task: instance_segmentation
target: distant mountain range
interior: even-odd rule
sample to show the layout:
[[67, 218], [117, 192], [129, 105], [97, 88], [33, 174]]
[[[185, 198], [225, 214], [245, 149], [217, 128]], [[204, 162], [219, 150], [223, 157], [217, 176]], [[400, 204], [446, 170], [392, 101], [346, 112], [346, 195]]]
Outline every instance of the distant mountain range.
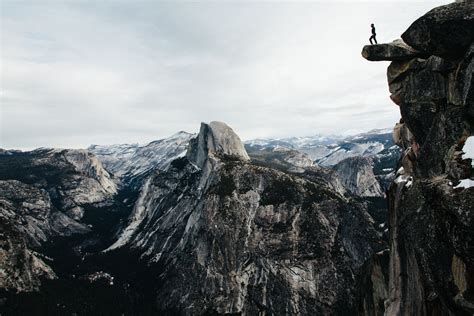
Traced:
[[265, 148], [280, 148], [282, 147], [296, 150], [307, 155], [315, 163], [321, 166], [332, 166], [349, 157], [362, 156], [366, 157], [373, 156], [393, 146], [392, 133], [390, 129], [376, 129], [368, 132], [350, 136], [323, 136], [319, 135], [304, 137], [294, 137], [278, 139], [256, 139], [245, 142], [246, 149], [251, 152]]
[[[30, 315], [37, 306], [45, 306], [59, 312], [59, 307], [71, 312], [94, 309], [141, 314], [147, 310], [173, 312], [173, 308], [191, 306], [193, 312], [200, 314], [212, 309], [224, 314], [246, 309], [251, 314], [262, 304], [267, 304], [262, 296], [257, 304], [243, 295], [258, 278], [269, 287], [277, 286], [290, 294], [270, 308], [276, 313], [282, 312], [289, 303], [295, 311], [312, 313], [333, 311], [335, 307], [308, 304], [331, 292], [335, 302], [350, 301], [350, 307], [341, 307], [343, 311], [356, 309], [358, 289], [353, 284], [352, 270], [377, 257], [386, 247], [386, 216], [384, 179], [391, 178], [398, 156], [389, 133], [374, 131], [349, 137], [315, 137], [257, 140], [244, 143], [224, 122], [202, 124], [199, 135], [183, 132], [146, 144], [92, 145], [86, 149], [54, 149], [42, 148], [32, 151], [0, 150], [0, 223], [3, 233], [0, 237], [0, 245], [11, 245], [1, 251], [0, 271], [6, 271], [8, 278], [0, 278], [0, 297], [6, 297], [12, 307]], [[301, 296], [300, 303], [292, 303], [291, 297], [299, 294], [299, 283], [293, 281], [295, 268], [311, 280], [310, 271], [324, 271], [328, 263], [332, 273], [317, 272], [313, 278], [325, 280], [326, 288], [321, 291], [310, 291]], [[195, 300], [205, 282], [212, 284], [204, 293], [206, 300]], [[111, 307], [104, 302], [111, 298], [121, 297], [121, 303]], [[159, 298], [159, 305], [143, 305], [150, 297]], [[34, 304], [29, 295], [14, 295], [15, 291], [36, 293]], [[285, 259], [299, 257], [300, 266], [295, 267]], [[229, 260], [235, 267], [224, 268], [220, 264]], [[95, 291], [102, 299], [88, 296], [88, 291]], [[263, 295], [262, 289], [254, 288], [255, 296]], [[226, 269], [232, 269], [235, 278], [230, 278]], [[279, 271], [283, 282], [270, 271]], [[225, 281], [209, 276], [206, 269]], [[223, 303], [213, 303], [212, 297], [218, 297]], [[168, 292], [177, 285], [180, 293]], [[330, 281], [336, 273], [340, 283]], [[239, 304], [228, 303], [228, 295]], [[357, 250], [352, 249], [351, 242], [359, 245]], [[358, 273], [356, 278], [363, 280], [364, 274]], [[246, 260], [233, 262], [235, 256]], [[190, 296], [183, 299], [182, 292]]]
[[0, 149], [0, 315], [474, 315], [474, 188], [474, 175], [472, 146], [474, 110], [472, 76], [474, 52], [474, 7], [471, 1], [458, 1], [434, 9], [414, 22], [397, 42], [364, 46], [362, 54], [367, 60], [392, 60], [387, 72], [391, 99], [399, 106], [402, 117], [391, 134], [383, 129], [348, 137], [308, 137], [249, 141], [244, 145], [232, 128], [222, 122], [201, 123], [198, 136], [183, 132], [145, 145], [92, 146], [88, 149], [39, 149], [27, 152]]
[[119, 185], [124, 185], [135, 184], [137, 187], [142, 181], [152, 170], [157, 169], [163, 170], [175, 159], [185, 155], [190, 140], [197, 135], [181, 131], [167, 138], [153, 141], [146, 145], [132, 144], [102, 145], [91, 145], [87, 150], [97, 156], [108, 171], [116, 177]]

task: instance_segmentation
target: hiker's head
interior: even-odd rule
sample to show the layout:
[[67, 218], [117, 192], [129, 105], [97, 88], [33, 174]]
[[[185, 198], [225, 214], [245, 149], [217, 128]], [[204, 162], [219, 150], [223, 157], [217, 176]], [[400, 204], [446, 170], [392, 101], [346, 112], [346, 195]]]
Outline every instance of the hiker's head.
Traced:
[[371, 27], [374, 27], [374, 24], [371, 24]]

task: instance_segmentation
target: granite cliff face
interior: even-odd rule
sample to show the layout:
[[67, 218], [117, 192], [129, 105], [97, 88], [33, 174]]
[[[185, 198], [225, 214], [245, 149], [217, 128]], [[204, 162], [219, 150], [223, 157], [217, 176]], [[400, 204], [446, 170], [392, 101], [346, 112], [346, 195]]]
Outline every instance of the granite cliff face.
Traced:
[[[53, 271], [33, 249], [46, 240], [53, 231], [64, 232], [59, 224], [61, 221], [55, 224], [50, 213], [51, 201], [47, 194], [36, 188], [15, 180], [0, 181], [0, 191], [3, 195], [0, 199], [0, 224], [1, 228], [0, 243], [0, 289], [14, 289], [20, 291], [31, 291], [40, 287], [41, 277], [52, 279], [56, 277]], [[88, 229], [77, 224], [75, 229]], [[29, 215], [23, 218], [24, 213]]]
[[[474, 170], [473, 30], [474, 10], [472, 3], [458, 2], [432, 10], [412, 24], [399, 41], [364, 47], [362, 54], [367, 60], [392, 60], [387, 73], [391, 98], [400, 108], [402, 118], [393, 131], [393, 140], [404, 152], [394, 173], [389, 163], [399, 153], [384, 136], [379, 135], [371, 142], [354, 139], [325, 147], [300, 145], [308, 150], [306, 154], [297, 153], [293, 147], [277, 147], [249, 156], [238, 136], [229, 126], [220, 122], [203, 123], [197, 137], [184, 133], [145, 146], [91, 147], [103, 160], [106, 167], [90, 151], [42, 149], [26, 153], [0, 150], [0, 313], [11, 314], [51, 313], [56, 314], [196, 314], [289, 315], [472, 315], [474, 311]], [[395, 177], [388, 190], [389, 206], [388, 230], [381, 195], [391, 176]], [[334, 169], [315, 166], [311, 154], [321, 154], [319, 162]], [[130, 191], [139, 192], [139, 196], [130, 196]]]
[[190, 146], [188, 147], [187, 158], [197, 166], [197, 167], [202, 169], [209, 160], [209, 158], [222, 157], [227, 157], [233, 159], [245, 161], [249, 161], [250, 159], [240, 139], [229, 126], [221, 122], [213, 121], [208, 124], [202, 123], [200, 129], [198, 136], [190, 142]]
[[[283, 163], [292, 168], [281, 171], [251, 160], [238, 136], [223, 122], [202, 123], [199, 135], [192, 140], [183, 156], [182, 145], [189, 134], [146, 146], [149, 153], [157, 151], [162, 160], [147, 154], [127, 163], [125, 155], [135, 156], [141, 149], [93, 147], [109, 169], [117, 168], [117, 174], [110, 174], [95, 155], [85, 150], [40, 149], [31, 152], [1, 151], [0, 159], [0, 313], [32, 314], [38, 311], [60, 313], [88, 313], [100, 311], [105, 313], [152, 314], [266, 313], [271, 314], [381, 314], [387, 295], [387, 243], [382, 222], [367, 202], [357, 198], [344, 186], [334, 170], [318, 167], [304, 154], [285, 148], [276, 149]], [[113, 307], [107, 303], [110, 299], [119, 300]], [[129, 195], [139, 188], [139, 196]]]
[[90, 145], [87, 150], [98, 158], [108, 172], [114, 175], [114, 181], [121, 187], [131, 187], [138, 190], [149, 175], [155, 170], [165, 170], [173, 160], [184, 155], [185, 155], [190, 139], [194, 138], [196, 134], [193, 134], [181, 131], [167, 138], [154, 141], [142, 146], [137, 144], [101, 145]]
[[364, 157], [354, 157], [343, 160], [333, 167], [344, 187], [354, 195], [362, 197], [379, 197], [384, 196], [384, 193], [374, 174], [372, 166], [373, 162], [371, 159]]
[[474, 58], [474, 4], [470, 2], [459, 2], [436, 8], [414, 22], [402, 36], [404, 53], [400, 49], [401, 42], [364, 47], [362, 55], [370, 60], [391, 60], [387, 75], [392, 100], [399, 106], [402, 118], [395, 128], [393, 134], [394, 140], [404, 151], [395, 180], [389, 189], [390, 259], [390, 298], [387, 302], [386, 315], [472, 315], [474, 311], [474, 206], [473, 169], [472, 160], [464, 155], [466, 140], [474, 134], [474, 87], [473, 82]]
[[38, 290], [41, 284], [41, 279], [53, 279], [57, 277], [52, 267], [54, 259], [47, 256], [44, 251], [46, 245], [51, 246], [55, 239], [91, 234], [95, 228], [84, 217], [95, 217], [93, 208], [106, 208], [113, 204], [113, 198], [117, 193], [115, 185], [96, 157], [83, 150], [58, 150], [43, 149], [30, 152], [1, 152], [0, 157], [0, 224], [2, 228], [0, 236], [0, 289], [16, 291], [29, 291]]
[[294, 173], [303, 173], [306, 169], [315, 165], [312, 159], [306, 154], [289, 147], [278, 145], [274, 147], [266, 147], [246, 146], [246, 149], [250, 157], [254, 163], [289, 172]]
[[353, 314], [363, 310], [373, 314], [383, 309], [385, 278], [375, 253], [385, 250], [386, 245], [374, 229], [373, 221], [362, 205], [334, 193], [329, 186], [268, 168], [251, 164], [245, 149], [235, 133], [224, 123], [213, 123], [203, 124], [196, 140], [192, 141], [187, 156], [173, 162], [168, 171], [157, 174], [149, 179], [142, 191], [128, 225], [118, 239], [106, 252], [127, 251], [135, 253], [154, 270], [156, 301], [159, 311], [163, 313], [198, 314], [212, 313], [225, 314]]

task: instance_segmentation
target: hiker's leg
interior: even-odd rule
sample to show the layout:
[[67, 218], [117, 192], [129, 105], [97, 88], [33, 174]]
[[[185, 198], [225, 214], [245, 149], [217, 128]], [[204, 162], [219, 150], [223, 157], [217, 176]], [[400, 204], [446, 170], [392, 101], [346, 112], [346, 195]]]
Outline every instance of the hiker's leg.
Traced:
[[376, 45], [377, 43], [377, 41], [375, 36], [373, 37], [374, 39]]
[[373, 45], [372, 39], [372, 35], [369, 39], [371, 45]]

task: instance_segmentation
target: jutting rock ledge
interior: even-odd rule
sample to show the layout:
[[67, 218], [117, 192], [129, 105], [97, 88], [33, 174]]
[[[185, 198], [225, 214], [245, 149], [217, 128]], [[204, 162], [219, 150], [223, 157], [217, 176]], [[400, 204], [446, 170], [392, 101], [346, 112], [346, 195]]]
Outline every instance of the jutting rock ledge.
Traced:
[[385, 315], [473, 315], [474, 308], [474, 187], [459, 183], [471, 183], [474, 176], [471, 159], [464, 157], [464, 145], [467, 139], [474, 134], [474, 87], [473, 82], [474, 58], [474, 2], [459, 2], [435, 8], [414, 22], [402, 36], [403, 41], [364, 47], [362, 54], [368, 61], [387, 60], [392, 61], [386, 73], [392, 100], [400, 107], [401, 119], [394, 129], [394, 141], [405, 150], [400, 161], [396, 179], [389, 189], [390, 256], [389, 299], [386, 303]]

